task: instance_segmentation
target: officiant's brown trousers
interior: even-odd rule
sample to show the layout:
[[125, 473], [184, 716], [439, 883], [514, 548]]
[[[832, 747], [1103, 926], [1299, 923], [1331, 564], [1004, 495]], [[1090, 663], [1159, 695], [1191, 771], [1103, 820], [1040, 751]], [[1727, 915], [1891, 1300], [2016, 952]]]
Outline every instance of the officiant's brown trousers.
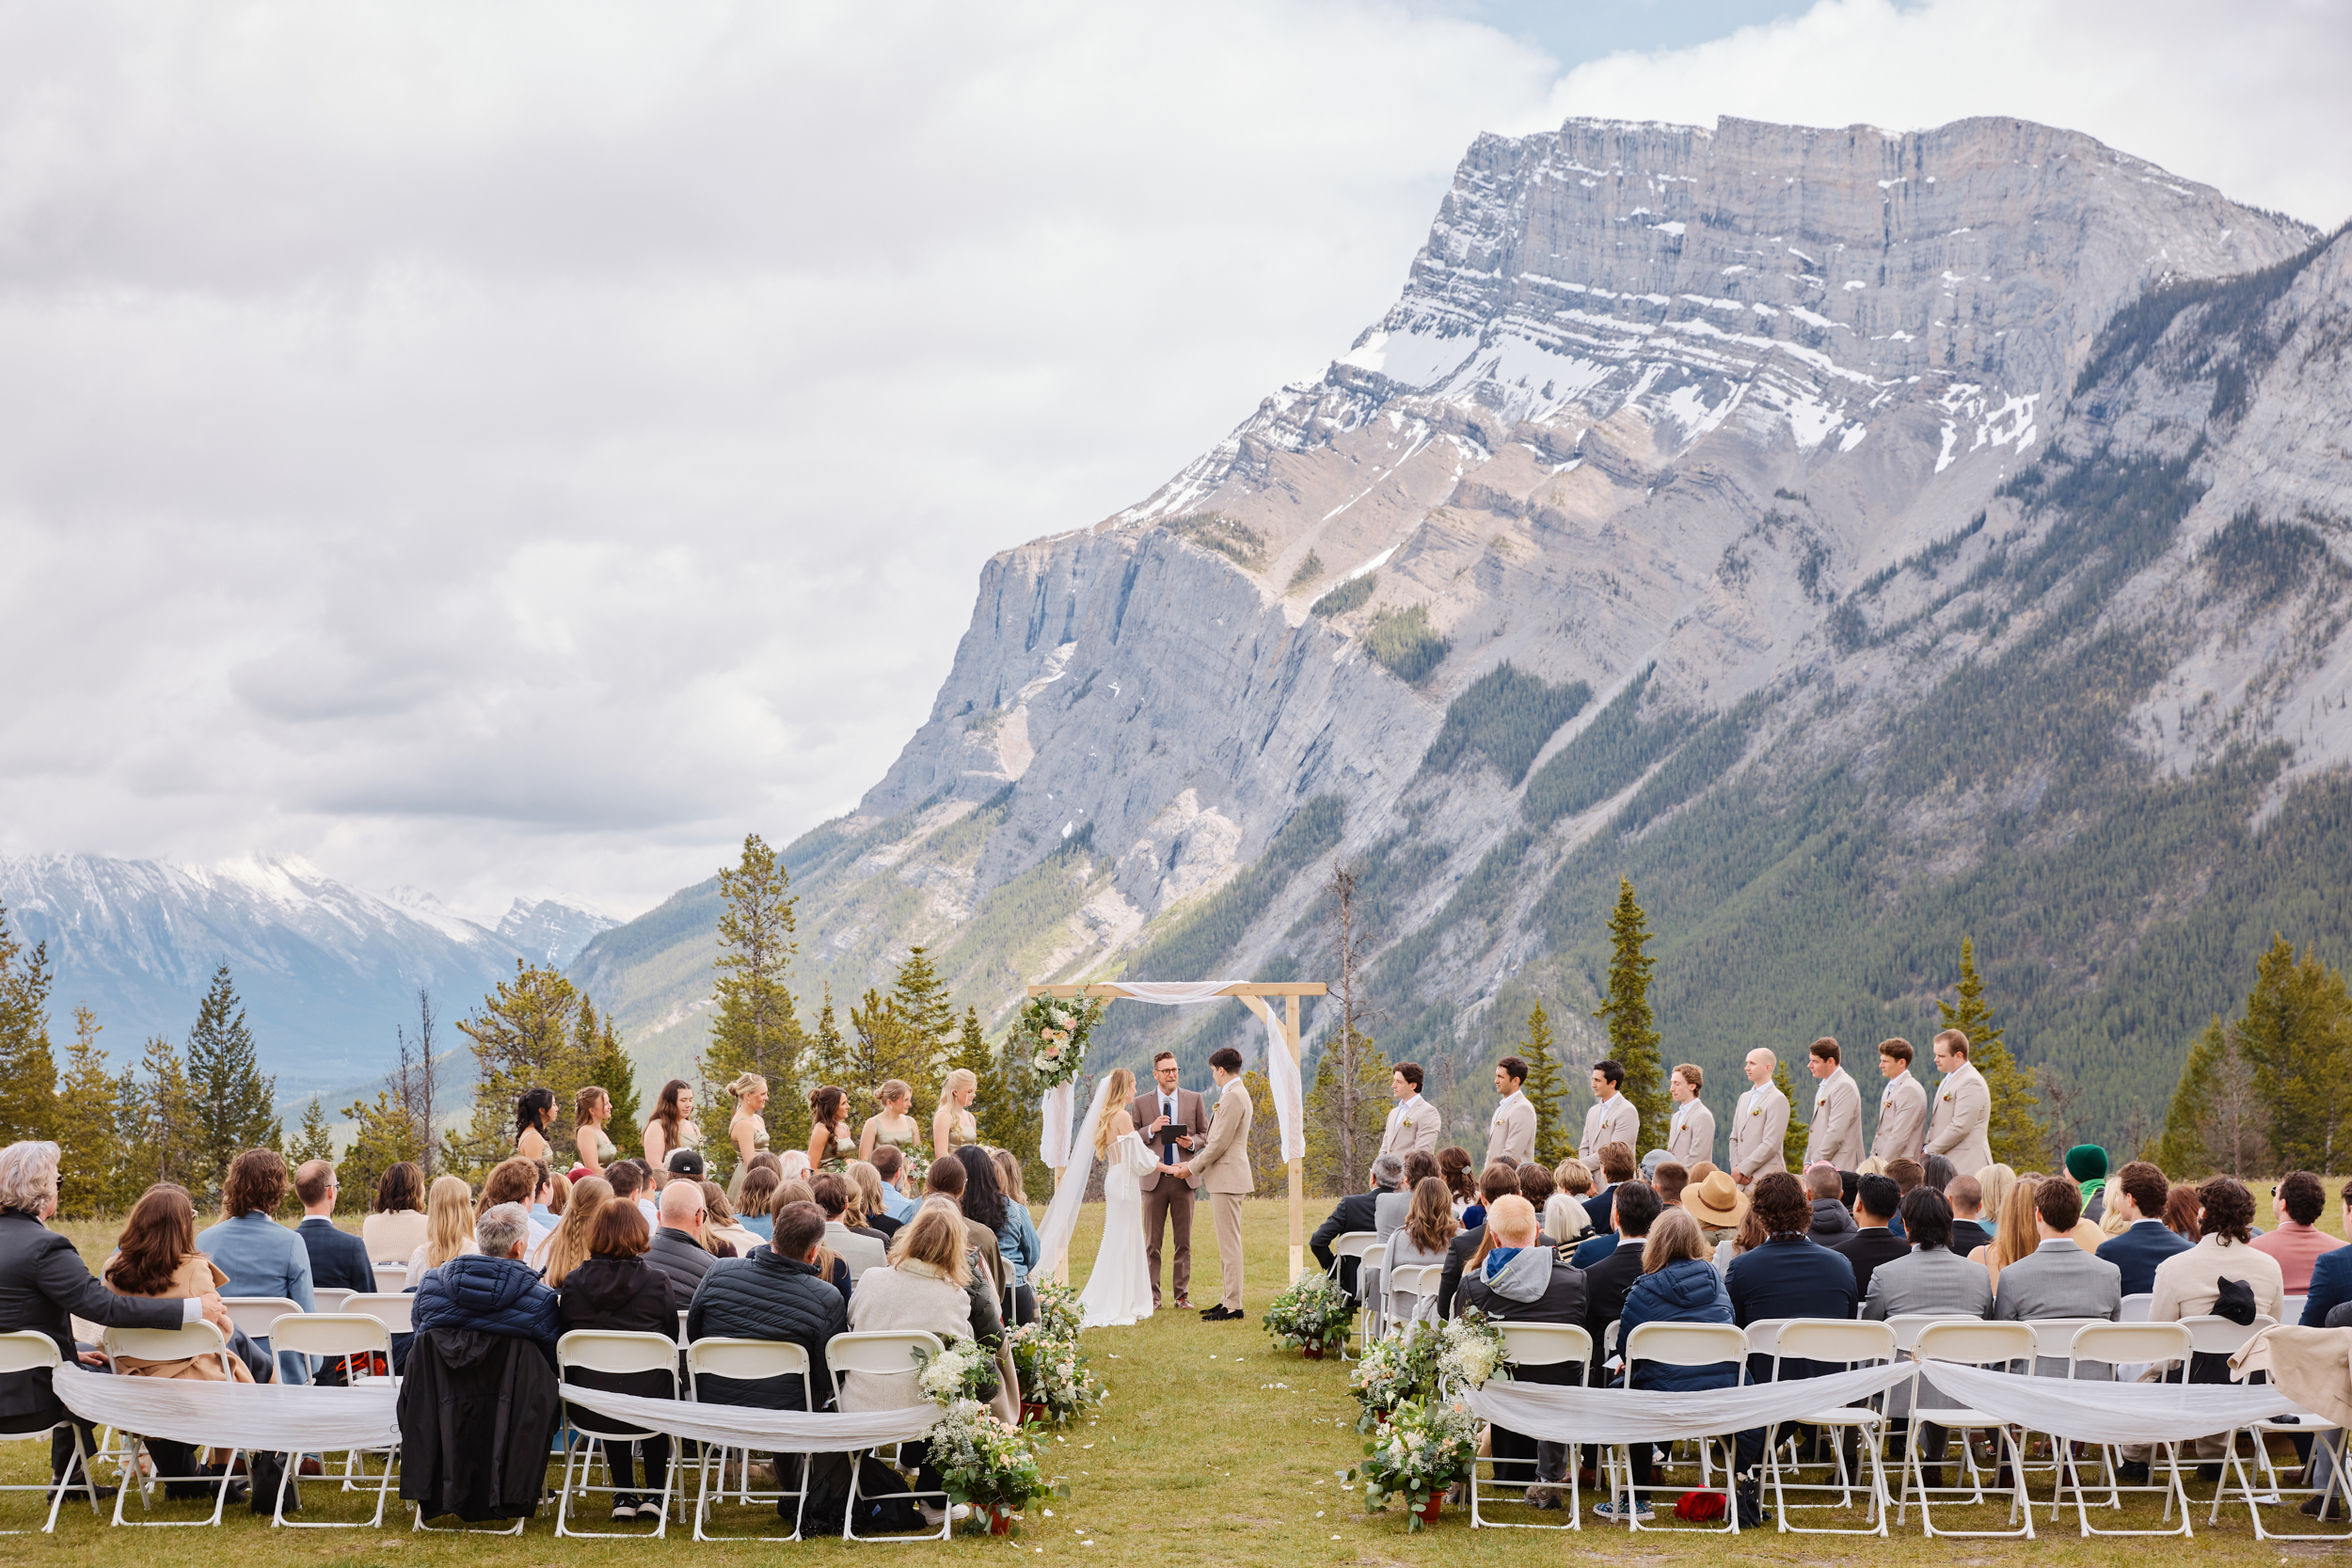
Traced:
[[1195, 1191], [1184, 1181], [1163, 1171], [1154, 1186], [1142, 1194], [1142, 1210], [1153, 1306], [1156, 1310], [1161, 1305], [1162, 1246], [1167, 1223], [1172, 1215], [1175, 1243], [1172, 1285], [1176, 1300], [1188, 1300], [1191, 1267], [1191, 1240]]

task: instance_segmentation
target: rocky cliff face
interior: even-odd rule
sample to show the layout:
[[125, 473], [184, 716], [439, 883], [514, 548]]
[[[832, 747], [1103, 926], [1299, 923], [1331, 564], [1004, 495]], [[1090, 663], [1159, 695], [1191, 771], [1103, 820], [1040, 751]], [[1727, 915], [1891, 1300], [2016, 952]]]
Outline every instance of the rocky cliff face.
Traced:
[[[2205, 838], [2064, 944], [2019, 933], [2010, 992], [2046, 1036], [2020, 1050], [2084, 1075], [2132, 1027], [2177, 1061], [2173, 1011], [2226, 1003], [2221, 958], [2144, 1026], [2084, 1009], [2232, 853], [2221, 827], [2248, 833], [2352, 751], [2331, 588], [2345, 496], [2343, 245], [2300, 262], [2315, 235], [2067, 131], [1984, 119], [1919, 133], [1588, 122], [1470, 149], [1398, 303], [1315, 383], [1287, 388], [1138, 507], [997, 556], [932, 715], [856, 813], [794, 846], [810, 980], [865, 983], [910, 942], [930, 942], [984, 1012], [1030, 978], [1324, 967], [1315, 890], [1334, 854], [1363, 868], [1384, 1047], [1442, 1064], [1481, 1050], [1534, 998], [1586, 1011], [1597, 900], [1636, 874], [1661, 927], [1668, 1051], [1727, 1066], [1740, 1029], [1894, 1031], [1944, 983], [1963, 927], [1987, 941], [2050, 865], [2120, 812], [2149, 820], [2151, 788], [2199, 789]], [[621, 931], [590, 946], [627, 1023], [686, 1020], [700, 983], [675, 957], [706, 927], [620, 965]], [[2087, 1115], [2126, 1117], [2122, 1089]]]

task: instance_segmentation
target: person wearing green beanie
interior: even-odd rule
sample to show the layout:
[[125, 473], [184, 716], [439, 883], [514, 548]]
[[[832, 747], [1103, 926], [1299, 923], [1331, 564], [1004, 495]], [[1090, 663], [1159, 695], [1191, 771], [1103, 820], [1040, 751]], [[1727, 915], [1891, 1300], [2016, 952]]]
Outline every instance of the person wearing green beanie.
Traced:
[[2103, 1218], [2104, 1203], [2103, 1190], [2108, 1176], [2108, 1155], [2101, 1146], [2083, 1144], [2071, 1148], [2065, 1155], [2064, 1166], [2069, 1176], [2077, 1181], [2085, 1206], [2083, 1218], [2095, 1223]]

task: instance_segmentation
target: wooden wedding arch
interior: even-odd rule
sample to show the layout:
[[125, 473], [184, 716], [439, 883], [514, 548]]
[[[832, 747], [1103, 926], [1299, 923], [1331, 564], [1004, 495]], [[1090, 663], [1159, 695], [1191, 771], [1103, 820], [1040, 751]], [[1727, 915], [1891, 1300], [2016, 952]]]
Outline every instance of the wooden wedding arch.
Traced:
[[[1301, 1065], [1302, 997], [1327, 995], [1327, 986], [1319, 982], [1235, 982], [1221, 989], [1215, 995], [1238, 999], [1263, 1022], [1273, 1022], [1268, 999], [1280, 998], [1286, 1003], [1281, 1026], [1294, 1069]], [[1289, 1280], [1295, 1281], [1306, 1270], [1303, 1217], [1303, 1159], [1287, 1160]], [[1114, 985], [1034, 985], [1026, 988], [1027, 997], [1051, 996], [1061, 999], [1083, 997], [1108, 1000], [1135, 1000]], [[1055, 1168], [1057, 1188], [1063, 1177], [1063, 1167]], [[1302, 1117], [1304, 1112], [1302, 1073]]]

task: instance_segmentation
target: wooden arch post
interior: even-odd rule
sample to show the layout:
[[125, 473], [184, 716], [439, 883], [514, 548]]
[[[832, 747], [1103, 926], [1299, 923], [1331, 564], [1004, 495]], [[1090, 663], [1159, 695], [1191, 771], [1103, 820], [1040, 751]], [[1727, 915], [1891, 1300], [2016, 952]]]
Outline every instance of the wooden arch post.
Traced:
[[[1302, 997], [1327, 995], [1328, 987], [1319, 982], [1234, 982], [1215, 994], [1238, 999], [1263, 1021], [1272, 1021], [1269, 999], [1283, 998], [1286, 1007], [1281, 1022], [1284, 1037], [1294, 1068], [1301, 1067]], [[1295, 1281], [1305, 1271], [1305, 1238], [1303, 1219], [1303, 1159], [1287, 1161], [1289, 1281]], [[1043, 985], [1025, 988], [1029, 998], [1048, 995], [1063, 999], [1084, 997], [1109, 1000], [1132, 999], [1111, 985]], [[1056, 1167], [1054, 1173], [1057, 1191], [1067, 1167]]]

